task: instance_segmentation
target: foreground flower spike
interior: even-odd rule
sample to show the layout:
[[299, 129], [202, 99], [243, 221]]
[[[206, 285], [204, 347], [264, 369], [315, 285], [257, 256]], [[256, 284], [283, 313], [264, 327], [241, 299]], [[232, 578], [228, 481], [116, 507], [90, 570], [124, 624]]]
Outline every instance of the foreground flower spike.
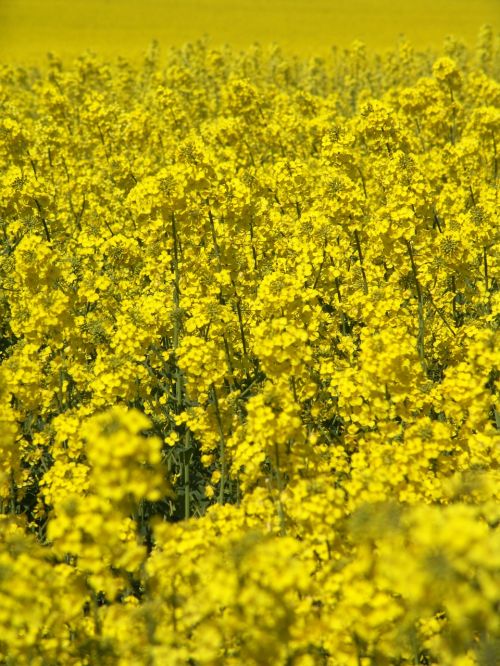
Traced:
[[201, 42], [146, 59], [142, 67], [121, 60], [116, 65], [87, 54], [68, 64], [54, 58], [41, 70], [0, 67], [0, 522], [0, 662], [13, 665], [192, 666], [491, 666], [499, 662], [500, 608], [500, 365], [499, 174], [500, 100], [498, 39], [485, 27], [474, 52], [450, 38], [441, 53], [419, 53], [405, 42], [383, 56], [374, 56], [361, 44], [323, 59], [300, 60], [260, 46], [238, 53]]

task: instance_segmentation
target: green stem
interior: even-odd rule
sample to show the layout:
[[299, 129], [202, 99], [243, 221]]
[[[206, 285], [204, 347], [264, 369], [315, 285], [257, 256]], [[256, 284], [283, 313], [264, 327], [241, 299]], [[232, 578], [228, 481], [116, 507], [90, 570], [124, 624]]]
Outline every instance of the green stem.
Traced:
[[367, 196], [366, 183], [364, 175], [360, 167], [358, 166], [356, 166], [356, 167], [361, 178], [364, 195], [365, 199], [367, 199]]
[[[174, 256], [174, 299], [175, 309], [173, 327], [173, 348], [175, 353], [179, 346], [180, 338], [180, 294], [179, 253], [178, 246], [179, 242], [175, 214], [171, 214]], [[190, 430], [186, 427], [184, 434], [183, 466], [184, 488], [184, 516], [187, 520], [190, 515]], [[182, 373], [176, 361], [175, 378], [175, 388], [176, 410], [177, 414], [181, 413], [183, 406], [183, 396], [184, 390]]]
[[238, 295], [236, 291], [236, 287], [233, 281], [233, 286], [235, 291], [236, 301], [236, 307], [238, 319], [241, 338], [243, 347], [244, 355], [248, 359], [248, 353], [245, 334], [243, 324], [242, 314], [241, 309], [241, 299]]
[[252, 219], [250, 216], [249, 225], [251, 244], [252, 253], [254, 264], [254, 269], [257, 270], [258, 268], [257, 256], [256, 251], [254, 244], [254, 239], [253, 224]]
[[321, 275], [321, 273], [325, 263], [327, 255], [326, 248], [326, 241], [325, 243], [325, 247], [323, 251], [322, 260], [313, 284], [313, 289], [316, 289], [317, 286]]
[[221, 270], [222, 266], [221, 259], [221, 253], [216, 234], [214, 220], [212, 212], [210, 208], [208, 208], [208, 213], [209, 219], [212, 238], [213, 243], [216, 256], [217, 257], [219, 270]]
[[46, 238], [47, 242], [51, 243], [51, 238], [46, 220], [43, 214], [42, 208], [40, 203], [39, 202], [35, 197], [34, 200], [38, 210], [42, 224]]
[[188, 519], [190, 515], [190, 432], [187, 427], [184, 436], [184, 461], [183, 459], [184, 467], [184, 515], [185, 519]]
[[489, 278], [488, 273], [487, 252], [487, 248], [483, 246], [483, 261], [484, 267], [485, 285], [486, 291], [489, 291]]
[[219, 504], [223, 504], [224, 500], [224, 496], [226, 476], [226, 452], [225, 439], [217, 394], [215, 386], [212, 384], [212, 391], [214, 402], [214, 406], [219, 434], [220, 444], [219, 453], [221, 477], [220, 481]]
[[363, 254], [362, 253], [361, 246], [357, 229], [355, 229], [354, 232], [355, 241], [358, 254], [363, 281], [364, 289], [364, 293], [368, 295], [368, 287], [366, 275], [364, 268]]
[[456, 284], [455, 277], [453, 274], [452, 279], [452, 287], [453, 295], [452, 306], [453, 318], [456, 326], [457, 322], [457, 318], [456, 297]]
[[[171, 218], [172, 222], [172, 226], [174, 257], [174, 302], [175, 308], [173, 326], [173, 348], [175, 353], [179, 345], [180, 337], [179, 306], [180, 302], [180, 291], [179, 282], [180, 280], [178, 263], [178, 240], [176, 223], [176, 219], [173, 212]], [[176, 362], [176, 393], [177, 413], [180, 413], [182, 406], [182, 378], [180, 370]]]
[[417, 340], [417, 350], [422, 367], [426, 372], [425, 351], [424, 343], [425, 341], [425, 324], [423, 312], [423, 296], [420, 284], [412, 247], [410, 241], [405, 240], [409, 255], [417, 292], [418, 308], [418, 316], [419, 328]]
[[275, 448], [276, 470], [276, 475], [278, 487], [278, 494], [279, 492], [277, 507], [280, 524], [280, 533], [282, 537], [286, 534], [285, 517], [281, 497], [281, 493], [283, 489], [282, 478], [281, 476], [280, 465], [279, 448], [277, 442], [275, 442]]

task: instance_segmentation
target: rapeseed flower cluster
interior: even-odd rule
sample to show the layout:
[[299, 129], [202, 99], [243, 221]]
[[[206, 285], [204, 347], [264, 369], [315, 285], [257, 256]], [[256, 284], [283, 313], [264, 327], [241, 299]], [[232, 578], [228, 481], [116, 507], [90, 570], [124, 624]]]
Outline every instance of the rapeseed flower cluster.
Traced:
[[103, 61], [89, 53], [68, 64], [51, 55], [45, 68], [0, 67], [0, 599], [0, 662], [10, 665], [371, 666], [493, 666], [500, 659], [500, 385], [500, 301], [498, 191], [500, 118], [499, 47], [492, 29], [484, 28], [475, 52], [450, 39], [439, 54], [415, 52], [406, 41], [384, 56], [372, 57], [360, 43], [326, 58], [299, 59], [256, 46], [240, 53], [199, 42], [161, 56], [154, 46], [141, 66]]

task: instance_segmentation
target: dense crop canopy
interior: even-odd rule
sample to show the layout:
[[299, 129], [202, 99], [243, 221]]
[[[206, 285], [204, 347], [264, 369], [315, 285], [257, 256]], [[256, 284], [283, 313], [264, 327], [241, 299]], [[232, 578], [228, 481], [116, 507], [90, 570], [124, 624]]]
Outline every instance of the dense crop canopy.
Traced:
[[154, 48], [142, 66], [103, 62], [88, 53], [69, 65], [53, 57], [45, 70], [0, 68], [0, 627], [0, 663], [12, 665], [90, 665], [400, 666], [405, 665], [494, 666], [500, 653], [500, 462], [499, 431], [500, 301], [498, 193], [500, 106], [498, 55], [492, 30], [485, 29], [473, 54], [451, 39], [440, 55], [417, 53], [405, 42], [384, 57], [372, 58], [360, 43], [330, 59], [299, 60], [256, 47], [239, 54], [197, 43], [160, 58]]

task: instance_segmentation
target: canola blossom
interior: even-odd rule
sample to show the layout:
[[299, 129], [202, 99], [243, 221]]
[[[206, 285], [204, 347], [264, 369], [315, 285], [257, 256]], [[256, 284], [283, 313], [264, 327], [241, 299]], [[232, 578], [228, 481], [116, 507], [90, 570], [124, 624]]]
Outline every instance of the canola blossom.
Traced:
[[360, 43], [324, 58], [297, 58], [259, 45], [239, 52], [200, 41], [162, 55], [153, 47], [142, 64], [106, 61], [88, 53], [68, 63], [51, 56], [45, 68], [0, 67], [0, 663], [10, 666], [226, 666], [493, 666], [500, 660], [500, 297], [498, 193], [500, 148], [499, 40], [485, 27], [473, 51], [450, 38], [439, 53], [419, 52], [405, 41], [384, 56], [374, 56]]

